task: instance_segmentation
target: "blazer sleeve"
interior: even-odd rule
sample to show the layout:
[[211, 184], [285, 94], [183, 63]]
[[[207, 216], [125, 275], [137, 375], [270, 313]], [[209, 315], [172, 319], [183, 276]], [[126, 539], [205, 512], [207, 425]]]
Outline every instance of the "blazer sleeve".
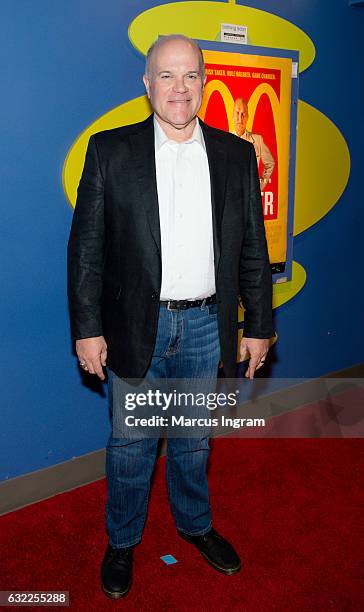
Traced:
[[74, 340], [102, 335], [101, 308], [102, 277], [104, 250], [104, 181], [101, 171], [97, 148], [94, 136], [91, 136], [86, 153], [85, 163], [77, 194], [77, 198], [68, 245], [68, 293], [71, 323], [71, 333]]
[[249, 185], [247, 218], [245, 234], [240, 256], [239, 271], [239, 282], [240, 296], [245, 310], [244, 319], [244, 336], [256, 338], [271, 338], [274, 334], [272, 315], [272, 278], [265, 233], [260, 186], [255, 153], [252, 145], [250, 154], [249, 167]]

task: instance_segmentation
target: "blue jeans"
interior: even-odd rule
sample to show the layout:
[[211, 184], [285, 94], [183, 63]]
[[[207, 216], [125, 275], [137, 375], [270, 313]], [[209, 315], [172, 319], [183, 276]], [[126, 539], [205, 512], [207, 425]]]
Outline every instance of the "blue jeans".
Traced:
[[[106, 510], [106, 521], [110, 545], [115, 548], [128, 547], [140, 542], [145, 521], [151, 480], [157, 452], [158, 438], [131, 439], [113, 438], [111, 433], [106, 450], [106, 472], [108, 487]], [[215, 304], [178, 311], [170, 311], [164, 307], [160, 308], [155, 350], [145, 378], [212, 378], [216, 376], [220, 357], [220, 348], [217, 323], [217, 308]], [[167, 445], [167, 467], [166, 472], [169, 500], [177, 529], [191, 535], [202, 535], [211, 529], [211, 516], [206, 469], [210, 449], [208, 437], [200, 438], [169, 438]], [[116, 375], [109, 371], [109, 392], [110, 408], [112, 411], [112, 380]]]

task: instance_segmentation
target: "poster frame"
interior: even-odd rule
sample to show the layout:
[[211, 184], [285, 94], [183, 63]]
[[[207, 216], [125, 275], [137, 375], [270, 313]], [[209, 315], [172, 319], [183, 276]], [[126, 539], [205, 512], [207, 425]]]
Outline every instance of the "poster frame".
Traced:
[[295, 172], [296, 170], [296, 149], [297, 117], [299, 86], [299, 51], [292, 50], [241, 44], [241, 45], [217, 41], [211, 41], [200, 39], [195, 39], [202, 50], [213, 51], [220, 51], [242, 55], [253, 55], [270, 57], [285, 58], [291, 59], [295, 66], [295, 76], [292, 76], [291, 83], [290, 126], [289, 151], [288, 180], [288, 199], [286, 249], [286, 264], [284, 272], [272, 272], [272, 276], [273, 284], [287, 282], [292, 280], [293, 241], [294, 221]]

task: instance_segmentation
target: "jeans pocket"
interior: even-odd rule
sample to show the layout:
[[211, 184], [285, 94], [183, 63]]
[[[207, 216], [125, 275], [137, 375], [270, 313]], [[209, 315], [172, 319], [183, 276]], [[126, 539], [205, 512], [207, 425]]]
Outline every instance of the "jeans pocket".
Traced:
[[215, 303], [216, 304], [211, 304], [207, 306], [209, 318], [210, 317], [212, 318], [217, 316], [217, 304]]

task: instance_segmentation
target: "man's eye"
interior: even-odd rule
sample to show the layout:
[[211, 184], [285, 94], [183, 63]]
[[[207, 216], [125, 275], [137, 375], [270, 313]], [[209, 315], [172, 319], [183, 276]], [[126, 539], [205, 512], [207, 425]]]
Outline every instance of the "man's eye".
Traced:
[[198, 77], [199, 76], [195, 74], [192, 74], [188, 75], [188, 78], [191, 80], [196, 80]]
[[169, 79], [170, 77], [170, 75], [166, 74], [165, 75], [161, 75], [161, 78], [164, 79]]

